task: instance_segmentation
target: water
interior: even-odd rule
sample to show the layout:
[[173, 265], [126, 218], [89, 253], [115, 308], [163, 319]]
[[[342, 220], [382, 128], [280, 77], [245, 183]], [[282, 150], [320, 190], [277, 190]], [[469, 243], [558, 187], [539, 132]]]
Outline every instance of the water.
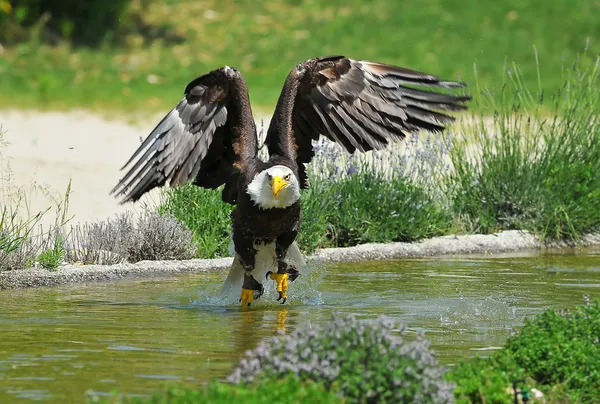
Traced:
[[289, 303], [281, 307], [270, 294], [248, 310], [232, 305], [221, 305], [213, 294], [226, 276], [221, 272], [182, 276], [178, 278], [120, 282], [100, 285], [33, 289], [0, 292], [0, 402], [44, 400], [50, 402], [82, 402], [86, 393], [107, 394], [115, 390], [130, 395], [147, 395], [164, 383], [181, 381], [197, 386], [211, 378], [224, 378], [246, 350], [254, 348], [259, 340], [273, 337], [278, 330], [289, 331], [304, 321], [327, 323], [332, 311], [355, 314], [361, 318], [371, 318], [383, 314], [407, 323], [411, 334], [421, 330], [430, 338], [441, 362], [451, 367], [461, 358], [488, 354], [502, 345], [514, 328], [520, 326], [524, 319], [548, 307], [572, 307], [583, 302], [584, 295], [600, 298], [600, 250], [540, 255], [517, 254], [494, 257], [456, 257], [329, 265], [315, 268], [313, 274], [291, 285]]

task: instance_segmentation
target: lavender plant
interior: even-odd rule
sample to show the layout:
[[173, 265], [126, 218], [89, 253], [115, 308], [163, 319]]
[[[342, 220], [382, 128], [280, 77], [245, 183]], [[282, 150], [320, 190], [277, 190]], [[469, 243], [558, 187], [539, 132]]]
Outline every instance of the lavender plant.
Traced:
[[152, 212], [144, 212], [137, 219], [137, 224], [131, 214], [124, 213], [115, 218], [95, 223], [79, 225], [72, 228], [67, 242], [66, 255], [67, 261], [77, 261], [87, 263], [112, 264], [124, 261], [135, 262], [143, 260], [180, 259], [189, 259], [195, 257], [196, 249], [191, 231], [175, 218], [169, 215]]
[[345, 317], [335, 313], [329, 324], [322, 327], [307, 323], [296, 328], [292, 333], [279, 336], [268, 342], [263, 342], [253, 351], [248, 351], [228, 380], [236, 384], [278, 379], [292, 374], [301, 379], [323, 384], [329, 391], [338, 391], [348, 402], [373, 403], [387, 402], [436, 403], [453, 402], [453, 385], [441, 379], [444, 371], [438, 364], [433, 354], [429, 349], [429, 342], [419, 335], [415, 341], [405, 341], [405, 328], [381, 317], [373, 321], [359, 321], [353, 316]]

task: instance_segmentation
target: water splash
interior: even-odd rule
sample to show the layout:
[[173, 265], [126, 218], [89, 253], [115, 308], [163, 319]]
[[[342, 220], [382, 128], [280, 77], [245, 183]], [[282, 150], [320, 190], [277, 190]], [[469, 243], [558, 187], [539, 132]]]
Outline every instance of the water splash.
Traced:
[[[323, 262], [312, 261], [305, 264], [300, 276], [294, 282], [290, 282], [285, 305], [304, 305], [313, 306], [325, 304], [319, 288], [326, 275], [326, 268]], [[205, 287], [197, 291], [197, 298], [191, 302], [191, 305], [197, 307], [211, 307], [225, 309], [240, 306], [239, 300], [241, 289], [241, 282], [232, 283], [231, 287], [224, 287], [226, 282], [226, 278], [221, 278], [216, 282]], [[276, 300], [278, 294], [275, 289], [275, 283], [270, 280], [266, 280], [263, 274], [267, 271], [263, 269], [257, 273], [257, 281], [259, 278], [265, 289], [263, 296], [254, 302], [252, 306], [269, 307], [276, 307], [281, 305]], [[230, 271], [235, 271], [237, 263], [234, 262]]]

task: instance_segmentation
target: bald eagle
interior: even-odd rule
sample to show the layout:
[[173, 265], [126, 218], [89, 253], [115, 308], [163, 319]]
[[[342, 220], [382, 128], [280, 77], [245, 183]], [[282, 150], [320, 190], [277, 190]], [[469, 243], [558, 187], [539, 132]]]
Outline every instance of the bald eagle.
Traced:
[[442, 112], [464, 110], [470, 97], [420, 89], [414, 87], [461, 88], [464, 83], [443, 80], [429, 74], [380, 63], [356, 60], [340, 56], [331, 56], [311, 59], [297, 65], [287, 76], [264, 141], [270, 155], [267, 162], [258, 157], [258, 138], [246, 84], [239, 70], [227, 66], [214, 70], [191, 81], [185, 89], [184, 96], [145, 139], [122, 169], [132, 165], [111, 193], [123, 197], [121, 203], [138, 200], [143, 194], [156, 187], [181, 185], [189, 181], [200, 187], [214, 189], [223, 185], [222, 201], [236, 206], [232, 212], [232, 239], [236, 256], [244, 271], [241, 297], [242, 305], [249, 304], [263, 293], [263, 285], [253, 277], [259, 245], [269, 243], [275, 245], [276, 271], [267, 273], [267, 277], [275, 280], [279, 300], [286, 301], [287, 280], [292, 281], [300, 274], [285, 258], [299, 231], [301, 219], [300, 190], [308, 187], [306, 167], [314, 155], [312, 142], [323, 136], [341, 145], [350, 153], [383, 148], [391, 142], [401, 140], [409, 133], [421, 130], [440, 132], [455, 119]]

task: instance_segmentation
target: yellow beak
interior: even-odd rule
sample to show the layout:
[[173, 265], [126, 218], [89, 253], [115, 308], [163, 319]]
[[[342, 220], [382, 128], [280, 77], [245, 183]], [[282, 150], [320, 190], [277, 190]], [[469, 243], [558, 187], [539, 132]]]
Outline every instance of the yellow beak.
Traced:
[[287, 181], [283, 179], [279, 176], [275, 176], [273, 179], [272, 184], [273, 196], [277, 196], [280, 191], [285, 188], [289, 185], [288, 181]]

